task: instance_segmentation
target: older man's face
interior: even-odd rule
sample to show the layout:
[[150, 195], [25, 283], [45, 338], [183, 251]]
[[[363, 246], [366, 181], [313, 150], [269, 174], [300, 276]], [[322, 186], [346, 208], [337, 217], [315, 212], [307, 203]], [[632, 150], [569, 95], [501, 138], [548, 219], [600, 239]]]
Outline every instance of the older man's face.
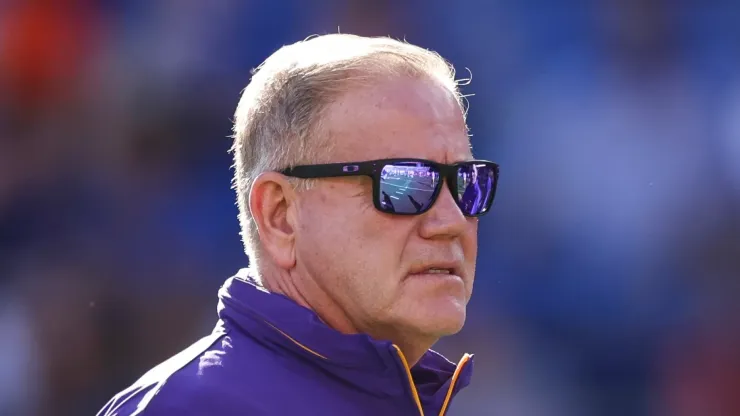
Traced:
[[[298, 212], [300, 224], [296, 242], [297, 263], [348, 316], [355, 328], [380, 338], [390, 338], [401, 332], [408, 336], [410, 331], [421, 336], [441, 337], [459, 331], [464, 322], [466, 305], [472, 293], [477, 247], [477, 219], [463, 217], [446, 185], [432, 208], [420, 216], [398, 216], [379, 212], [373, 207], [371, 178], [365, 177], [319, 179], [317, 187], [302, 194]], [[437, 84], [424, 80], [397, 79], [382, 81], [372, 88], [350, 92], [330, 107], [325, 126], [335, 145], [332, 155], [332, 162], [348, 162], [387, 158], [421, 158], [450, 164], [472, 158], [463, 115], [452, 93]], [[451, 263], [456, 264], [457, 275], [413, 273]]]

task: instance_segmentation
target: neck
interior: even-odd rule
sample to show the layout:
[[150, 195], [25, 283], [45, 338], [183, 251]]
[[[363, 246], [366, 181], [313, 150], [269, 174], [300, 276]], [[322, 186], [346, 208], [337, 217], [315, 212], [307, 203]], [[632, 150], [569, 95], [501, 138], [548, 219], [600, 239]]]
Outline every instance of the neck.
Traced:
[[406, 340], [397, 339], [399, 340], [393, 343], [398, 346], [407, 362], [410, 368], [418, 363], [418, 362], [434, 343], [434, 341], [426, 340], [428, 341], [420, 340]]
[[311, 279], [297, 279], [288, 271], [269, 268], [258, 271], [263, 286], [270, 292], [281, 294], [291, 299], [300, 305], [315, 312], [326, 325], [343, 334], [354, 334], [363, 333], [369, 335], [377, 340], [387, 340], [398, 346], [410, 367], [414, 366], [438, 339], [425, 336], [409, 336], [414, 331], [402, 330], [395, 328], [373, 328], [355, 324], [346, 311]]
[[305, 293], [296, 285], [294, 280], [290, 278], [289, 274], [278, 271], [271, 271], [267, 273], [263, 270], [258, 273], [262, 286], [272, 293], [276, 293], [281, 294], [291, 299], [303, 307], [314, 310], [311, 306]]

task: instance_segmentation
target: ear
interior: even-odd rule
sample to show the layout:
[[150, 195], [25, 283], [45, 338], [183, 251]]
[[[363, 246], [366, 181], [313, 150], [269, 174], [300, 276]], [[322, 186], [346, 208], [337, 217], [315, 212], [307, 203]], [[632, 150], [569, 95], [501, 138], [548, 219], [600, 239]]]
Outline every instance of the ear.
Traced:
[[296, 193], [292, 186], [284, 176], [276, 172], [265, 172], [258, 176], [253, 183], [249, 197], [249, 208], [259, 233], [262, 249], [278, 266], [284, 269], [290, 269], [294, 267], [296, 262], [295, 249], [295, 213]]

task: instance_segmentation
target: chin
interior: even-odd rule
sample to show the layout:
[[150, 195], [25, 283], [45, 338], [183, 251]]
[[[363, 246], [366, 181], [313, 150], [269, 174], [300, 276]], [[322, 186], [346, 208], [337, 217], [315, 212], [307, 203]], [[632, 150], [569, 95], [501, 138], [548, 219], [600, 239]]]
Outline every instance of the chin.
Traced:
[[[452, 335], [457, 333], [463, 328], [466, 318], [466, 312], [465, 307], [458, 304], [444, 306], [439, 306], [432, 308], [421, 308], [414, 314], [416, 318], [413, 326], [417, 328], [420, 332], [440, 337]], [[419, 313], [424, 311], [423, 315]]]
[[459, 284], [459, 281], [452, 285], [432, 285], [420, 280], [414, 280], [407, 286], [408, 290], [399, 300], [394, 311], [395, 320], [408, 330], [426, 336], [437, 338], [455, 334], [463, 328], [466, 318], [467, 297], [465, 293], [463, 285]]

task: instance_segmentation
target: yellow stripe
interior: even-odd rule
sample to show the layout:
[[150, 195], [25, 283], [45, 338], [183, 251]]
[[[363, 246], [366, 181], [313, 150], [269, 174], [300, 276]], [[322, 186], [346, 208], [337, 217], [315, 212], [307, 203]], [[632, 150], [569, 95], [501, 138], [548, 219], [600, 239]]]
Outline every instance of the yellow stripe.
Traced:
[[465, 364], [468, 362], [472, 355], [466, 353], [463, 356], [453, 374], [451, 382], [444, 402], [440, 412], [438, 416], [444, 416], [448, 406], [457, 380]]
[[397, 351], [405, 368], [415, 402], [416, 403], [421, 416], [424, 416], [424, 413], [416, 387], [413, 380], [410, 368], [406, 359], [404, 355], [398, 346], [394, 344], [393, 346]]
[[274, 325], [266, 321], [265, 322], [272, 327], [277, 331], [290, 340], [298, 346], [310, 353], [323, 359], [327, 360], [328, 358], [314, 351], [313, 350], [297, 341], [293, 338], [278, 328]]

